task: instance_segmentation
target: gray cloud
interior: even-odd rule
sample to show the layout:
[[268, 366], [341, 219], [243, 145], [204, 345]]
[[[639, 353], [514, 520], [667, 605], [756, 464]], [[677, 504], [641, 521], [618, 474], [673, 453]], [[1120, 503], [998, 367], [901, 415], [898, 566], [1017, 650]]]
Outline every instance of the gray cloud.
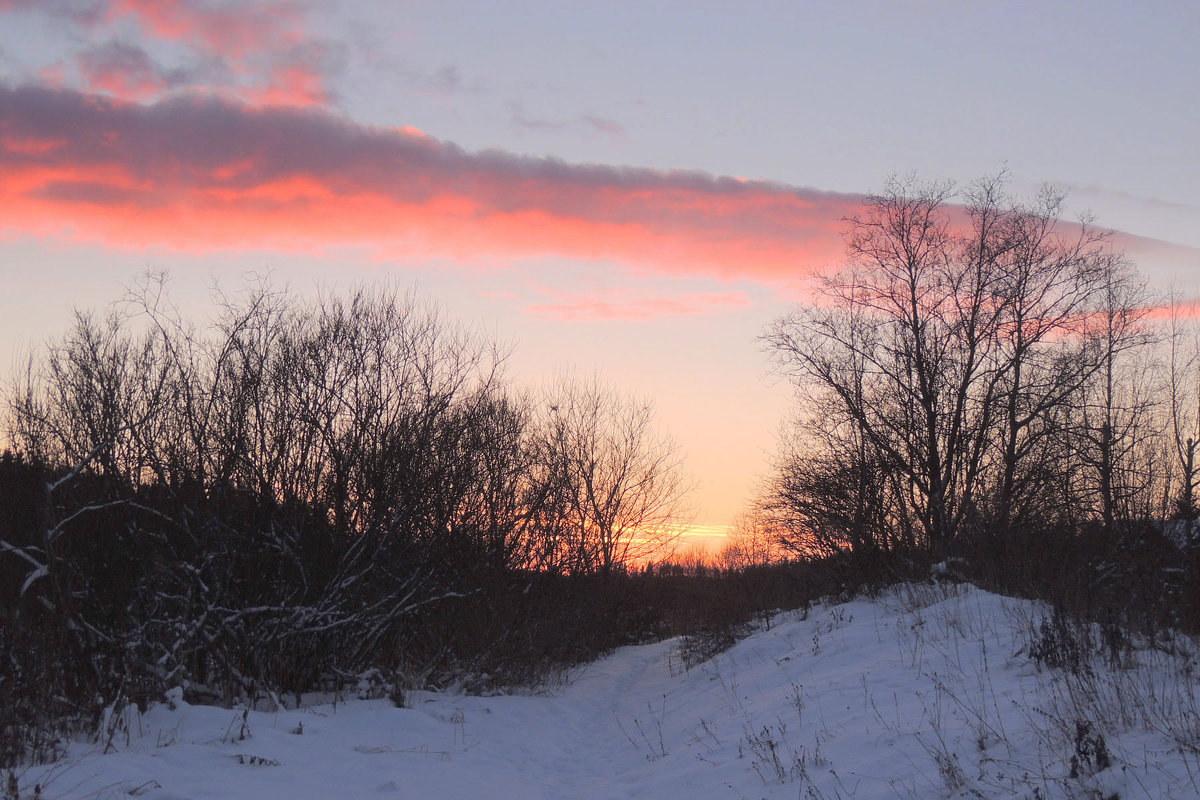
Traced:
[[541, 131], [552, 130], [561, 130], [581, 127], [592, 131], [614, 136], [624, 136], [626, 132], [623, 126], [614, 120], [590, 114], [584, 114], [570, 119], [552, 120], [541, 119], [532, 117], [527, 114], [522, 104], [516, 101], [509, 101], [512, 124], [520, 129]]

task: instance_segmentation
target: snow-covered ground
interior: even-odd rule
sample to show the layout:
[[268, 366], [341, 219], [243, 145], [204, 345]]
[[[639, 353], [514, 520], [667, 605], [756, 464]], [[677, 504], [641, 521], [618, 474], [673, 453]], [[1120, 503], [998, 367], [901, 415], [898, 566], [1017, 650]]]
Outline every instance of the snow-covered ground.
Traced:
[[1195, 678], [1196, 648], [1181, 636], [1125, 649], [1098, 630], [1094, 641], [1114, 646], [1085, 654], [1076, 673], [1044, 664], [1069, 649], [1039, 606], [963, 586], [919, 586], [893, 588], [880, 597], [783, 613], [733, 648], [687, 671], [681, 666], [677, 641], [627, 648], [573, 673], [567, 684], [541, 694], [480, 697], [414, 692], [409, 708], [396, 708], [388, 700], [365, 700], [272, 713], [160, 704], [131, 721], [130, 733], [114, 736], [115, 752], [101, 756], [99, 745], [76, 745], [60, 764], [27, 769], [20, 777], [23, 799], [40, 783], [45, 798], [289, 798], [686, 798], [696, 800], [863, 798], [1194, 798], [1200, 796], [1200, 725]]

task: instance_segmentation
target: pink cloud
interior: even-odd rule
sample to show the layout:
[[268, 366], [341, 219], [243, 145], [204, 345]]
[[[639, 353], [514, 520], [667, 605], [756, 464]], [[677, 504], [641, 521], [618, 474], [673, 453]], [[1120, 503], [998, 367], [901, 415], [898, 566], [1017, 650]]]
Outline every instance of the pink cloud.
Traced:
[[551, 255], [612, 260], [674, 272], [778, 280], [816, 269], [840, 258], [842, 218], [859, 210], [859, 197], [758, 181], [713, 177], [704, 173], [574, 164], [495, 151], [472, 153], [412, 130], [363, 126], [325, 112], [287, 107], [252, 107], [211, 97], [177, 97], [146, 105], [64, 90], [0, 87], [0, 165], [7, 177], [0, 189], [8, 231], [71, 236], [123, 247], [157, 245], [191, 252], [262, 246], [298, 252], [355, 243], [398, 254], [484, 259]]
[[[0, 87], [0, 199], [5, 209], [0, 232], [66, 237], [128, 248], [155, 246], [194, 253], [262, 247], [287, 252], [321, 252], [349, 245], [370, 250], [384, 258], [452, 258], [483, 263], [544, 256], [618, 261], [644, 270], [785, 284], [842, 261], [843, 220], [861, 211], [861, 196], [695, 172], [569, 163], [494, 150], [472, 153], [413, 129], [364, 126], [310, 105], [252, 105], [208, 95], [179, 94], [145, 104], [64, 89]], [[622, 299], [603, 298], [598, 305], [572, 300], [534, 306], [535, 313], [597, 317], [648, 313]], [[1119, 235], [1115, 240], [1134, 254], [1164, 251], [1161, 243]], [[320, 91], [303, 73], [295, 77], [278, 102]], [[152, 84], [155, 75], [135, 53], [116, 54], [129, 61], [121, 81], [145, 68]], [[689, 307], [659, 306], [657, 313], [692, 313]], [[1166, 249], [1195, 263], [1195, 250]]]
[[206, 51], [241, 60], [254, 53], [296, 45], [306, 39], [304, 5], [284, 0], [272, 2], [220, 4], [201, 0], [109, 0], [108, 18], [129, 15], [135, 17], [148, 32], [162, 39], [202, 46]]

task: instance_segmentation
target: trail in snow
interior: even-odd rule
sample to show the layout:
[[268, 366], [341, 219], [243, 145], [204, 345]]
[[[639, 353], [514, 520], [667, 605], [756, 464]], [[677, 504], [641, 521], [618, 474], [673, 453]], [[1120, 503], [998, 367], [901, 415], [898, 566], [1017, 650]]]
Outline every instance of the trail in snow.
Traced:
[[153, 707], [113, 742], [119, 751], [102, 757], [95, 745], [77, 745], [59, 765], [27, 769], [21, 776], [23, 798], [40, 782], [48, 799], [144, 797], [159, 800], [214, 798], [535, 798], [741, 800], [764, 798], [1092, 798], [1196, 798], [1200, 729], [1196, 724], [1195, 647], [1183, 638], [1128, 653], [1124, 664], [1107, 666], [1098, 654], [1081, 675], [1037, 667], [1027, 650], [1045, 612], [1037, 606], [965, 587], [906, 587], [883, 596], [778, 615], [772, 624], [705, 664], [683, 673], [673, 642], [626, 648], [574, 672], [569, 683], [547, 694], [480, 697], [414, 692], [411, 708], [398, 709], [382, 699], [247, 716], [248, 735], [241, 738], [241, 712], [207, 707]]

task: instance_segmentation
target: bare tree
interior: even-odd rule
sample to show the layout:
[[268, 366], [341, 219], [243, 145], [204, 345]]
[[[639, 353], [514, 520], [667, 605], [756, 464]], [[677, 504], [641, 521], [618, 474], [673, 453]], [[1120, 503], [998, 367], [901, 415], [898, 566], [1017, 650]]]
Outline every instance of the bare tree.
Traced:
[[735, 518], [732, 528], [726, 536], [726, 543], [715, 558], [718, 565], [729, 570], [738, 570], [771, 564], [783, 560], [785, 552], [781, 545], [781, 536], [768, 515], [761, 508], [754, 508], [740, 514]]
[[987, 438], [981, 433], [990, 423], [998, 381], [994, 356], [995, 334], [1001, 320], [990, 223], [994, 210], [986, 206], [976, 213], [978, 237], [965, 241], [956, 233], [946, 207], [950, 186], [925, 186], [893, 180], [882, 195], [870, 197], [865, 215], [852, 219], [847, 239], [848, 267], [824, 280], [824, 304], [808, 307], [776, 323], [764, 339], [782, 371], [829, 399], [841, 419], [856, 428], [876, 457], [903, 476], [902, 515], [912, 514], [921, 542], [936, 549], [953, 539], [973, 509]]
[[1170, 351], [1168, 377], [1170, 385], [1170, 434], [1178, 487], [1173, 493], [1173, 516], [1189, 522], [1196, 520], [1200, 513], [1198, 498], [1200, 491], [1200, 419], [1200, 333], [1194, 319], [1184, 319], [1178, 299], [1173, 296], [1171, 304], [1170, 328], [1168, 338]]
[[848, 551], [863, 568], [878, 555], [912, 546], [913, 529], [905, 513], [906, 504], [893, 502], [898, 476], [887, 467], [861, 435], [861, 429], [852, 422], [822, 412], [828, 405], [820, 403], [783, 439], [759, 506], [781, 549], [799, 558], [824, 557]]
[[552, 503], [566, 515], [566, 526], [560, 531], [559, 558], [569, 571], [608, 574], [652, 555], [659, 554], [679, 537], [688, 518], [686, 503], [691, 486], [683, 471], [682, 457], [673, 443], [657, 432], [650, 403], [619, 397], [595, 380], [583, 384], [568, 380], [562, 383], [547, 402], [543, 452], [552, 465], [547, 477], [555, 481]]
[[998, 180], [987, 180], [976, 186], [972, 208], [990, 208], [1002, 229], [992, 266], [1000, 275], [996, 299], [1003, 311], [998, 329], [997, 448], [992, 528], [1003, 532], [1049, 510], [1050, 473], [1057, 467], [1065, 425], [1064, 408], [1099, 367], [1080, 329], [1103, 292], [1110, 254], [1107, 235], [1084, 222], [1065, 232], [1059, 220], [1065, 197], [1056, 190], [1044, 188], [1030, 207], [1017, 204], [1002, 194], [1003, 186]]
[[1082, 488], [1095, 505], [1102, 524], [1110, 531], [1119, 520], [1148, 519], [1152, 505], [1156, 454], [1143, 452], [1147, 446], [1153, 447], [1154, 427], [1155, 371], [1149, 357], [1155, 335], [1144, 323], [1150, 304], [1144, 284], [1138, 280], [1132, 266], [1115, 253], [1101, 263], [1101, 292], [1093, 312], [1083, 319], [1084, 332], [1092, 349], [1096, 369], [1082, 388], [1080, 400], [1081, 423], [1078, 455], [1089, 470]]
[[964, 533], [983, 529], [1006, 530], [1053, 506], [1049, 491], [1070, 459], [1063, 449], [1080, 422], [1072, 412], [1081, 393], [1136, 342], [1135, 284], [1105, 236], [1088, 225], [1060, 226], [1062, 195], [1045, 189], [1031, 206], [1014, 202], [1004, 191], [1004, 176], [983, 179], [968, 188], [962, 208], [950, 207], [951, 187], [893, 180], [882, 195], [868, 198], [866, 213], [849, 221], [846, 268], [823, 279], [820, 301], [776, 322], [763, 338], [779, 367], [817, 411], [802, 418], [805, 446], [782, 460], [774, 493], [777, 508], [793, 508], [819, 551], [914, 546], [940, 551]]

